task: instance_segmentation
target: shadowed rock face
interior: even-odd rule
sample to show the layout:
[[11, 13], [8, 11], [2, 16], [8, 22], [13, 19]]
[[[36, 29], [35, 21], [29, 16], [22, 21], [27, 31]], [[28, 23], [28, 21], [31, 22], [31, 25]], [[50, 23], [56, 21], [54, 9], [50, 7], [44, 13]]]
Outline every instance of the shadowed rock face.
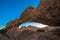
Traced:
[[[60, 0], [41, 0], [41, 2], [37, 8], [37, 10], [41, 13], [39, 15], [41, 19], [41, 23], [54, 26], [60, 26]], [[45, 22], [42, 22], [43, 21]]]
[[60, 40], [58, 36], [55, 35], [51, 32], [37, 32], [25, 30], [26, 31], [24, 31], [20, 33], [21, 35], [16, 37], [19, 37], [16, 39], [23, 40]]
[[[52, 29], [52, 26], [51, 29], [49, 28], [48, 29], [50, 29], [50, 31], [45, 32], [46, 30], [43, 31], [43, 30], [40, 29], [37, 29], [37, 31], [32, 31], [31, 27], [33, 28], [36, 29], [35, 27], [32, 26], [29, 26], [30, 27], [22, 28], [23, 30], [21, 31], [21, 29], [18, 28], [18, 27], [13, 27], [6, 32], [6, 35], [0, 34], [0, 40], [60, 40], [60, 34], [58, 33], [60, 31], [60, 29], [56, 29], [54, 28], [54, 30]], [[30, 28], [31, 30], [29, 30]], [[26, 30], [26, 29], [28, 29]], [[6, 36], [7, 35], [7, 36]]]
[[[41, 3], [39, 4], [37, 8], [33, 8], [32, 6], [28, 7], [22, 14], [21, 17], [14, 20], [8, 23], [6, 27], [6, 30], [0, 30], [0, 40], [60, 40], [60, 4], [60, 0], [41, 0]], [[34, 27], [24, 27], [20, 29], [18, 29], [18, 26], [24, 22], [35, 22], [42, 23], [48, 25], [50, 25], [50, 27], [42, 29], [41, 29]], [[56, 28], [54, 27], [56, 26], [59, 28]], [[8, 29], [9, 29], [9, 30], [8, 31]], [[21, 30], [22, 30], [22, 31], [21, 32]], [[36, 30], [36, 31], [35, 32], [35, 30]], [[58, 26], [59, 26], [59, 27], [58, 27]]]
[[[6, 31], [5, 29], [1, 30], [0, 31], [0, 40], [60, 40], [60, 4], [60, 0], [41, 0], [41, 2], [38, 7], [34, 9], [33, 7], [29, 7], [22, 13], [21, 17], [14, 20], [8, 23], [6, 27]], [[31, 26], [33, 27], [24, 27], [20, 29], [17, 27], [22, 23], [24, 22], [36, 22], [45, 24], [50, 25], [48, 28], [41, 29]], [[55, 27], [56, 25], [57, 27]], [[9, 29], [9, 30], [8, 31], [8, 29]], [[22, 30], [22, 31], [21, 32], [21, 30]], [[35, 32], [35, 30], [36, 30], [36, 31]], [[59, 27], [58, 27], [58, 26], [59, 26]]]
[[20, 17], [21, 18], [16, 19], [12, 21], [7, 24], [7, 28], [9, 28], [15, 26], [17, 27], [24, 22], [36, 22], [41, 23], [52, 26], [60, 26], [60, 0], [41, 0], [41, 2], [38, 6], [37, 8], [33, 8], [32, 6], [28, 7], [22, 14]]
[[30, 12], [28, 12], [29, 14], [29, 16], [26, 12], [26, 16], [22, 14], [21, 16], [22, 16], [20, 19], [20, 21], [23, 20], [22, 22], [36, 22], [41, 23], [52, 26], [60, 26], [60, 0], [41, 0], [41, 2], [38, 7]]

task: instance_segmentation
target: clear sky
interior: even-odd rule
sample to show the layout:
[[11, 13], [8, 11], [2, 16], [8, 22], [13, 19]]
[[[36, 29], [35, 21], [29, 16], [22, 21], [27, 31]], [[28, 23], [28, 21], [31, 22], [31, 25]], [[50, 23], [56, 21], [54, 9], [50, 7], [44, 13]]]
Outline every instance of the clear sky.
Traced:
[[0, 0], [0, 27], [4, 26], [2, 27], [6, 26], [6, 24], [10, 21], [15, 19], [16, 18], [20, 17], [20, 16], [25, 9], [29, 6], [32, 6], [36, 8], [38, 5], [40, 1], [41, 0]]

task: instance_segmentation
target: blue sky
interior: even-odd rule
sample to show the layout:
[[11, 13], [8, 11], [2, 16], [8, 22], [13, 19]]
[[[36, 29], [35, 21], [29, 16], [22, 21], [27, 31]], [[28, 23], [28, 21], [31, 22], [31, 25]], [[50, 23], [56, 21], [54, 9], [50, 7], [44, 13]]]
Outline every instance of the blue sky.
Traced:
[[0, 0], [0, 28], [2, 26], [6, 26], [6, 24], [10, 21], [15, 19], [16, 18], [20, 17], [20, 16], [25, 9], [29, 6], [32, 6], [36, 8], [38, 5], [40, 1], [41, 0]]

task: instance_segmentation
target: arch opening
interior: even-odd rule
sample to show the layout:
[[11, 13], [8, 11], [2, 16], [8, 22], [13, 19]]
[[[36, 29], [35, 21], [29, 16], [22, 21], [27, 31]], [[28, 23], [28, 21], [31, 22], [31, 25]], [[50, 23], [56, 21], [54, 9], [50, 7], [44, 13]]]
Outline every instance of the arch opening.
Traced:
[[39, 28], [43, 28], [48, 27], [48, 25], [40, 24], [42, 23], [32, 22], [25, 22], [20, 25], [19, 26], [20, 29], [21, 27], [26, 26], [26, 27], [29, 26], [34, 26]]

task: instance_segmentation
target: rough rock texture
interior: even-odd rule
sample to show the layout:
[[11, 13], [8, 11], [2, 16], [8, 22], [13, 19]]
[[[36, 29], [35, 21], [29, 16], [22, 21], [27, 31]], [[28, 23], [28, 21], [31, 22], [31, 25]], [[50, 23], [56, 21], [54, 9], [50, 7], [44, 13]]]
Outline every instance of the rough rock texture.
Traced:
[[[0, 40], [60, 40], [60, 0], [41, 0], [41, 2], [37, 8], [33, 8], [32, 6], [28, 7], [22, 14], [21, 17], [14, 20], [8, 23], [7, 24], [6, 29], [0, 30]], [[46, 24], [50, 26], [47, 28], [40, 29], [35, 27], [23, 27], [20, 29], [19, 30], [18, 26], [23, 23], [24, 22], [36, 22]]]
[[27, 7], [25, 11], [24, 9], [24, 12], [21, 14], [22, 16], [21, 15], [19, 19], [22, 20], [24, 20], [24, 18], [27, 19], [30, 14], [34, 9], [34, 7], [30, 6], [28, 8]]
[[20, 17], [21, 18], [18, 18], [12, 21], [7, 24], [7, 28], [14, 26], [18, 26], [17, 27], [24, 22], [36, 22], [41, 23], [52, 26], [59, 26], [60, 24], [60, 4], [59, 6], [60, 2], [59, 0], [41, 0], [41, 2], [37, 8], [33, 8], [32, 6], [28, 7], [22, 14]]
[[[7, 32], [3, 35], [3, 34], [0, 34], [0, 40], [60, 40], [60, 33], [59, 32], [60, 29], [59, 30], [54, 28], [54, 30], [48, 31], [46, 32], [46, 30], [45, 31], [42, 31], [41, 29], [38, 29], [36, 31], [32, 31], [32, 29], [31, 30], [29, 30], [29, 27], [26, 28], [25, 29], [24, 28], [20, 28], [20, 29], [16, 27], [13, 27], [7, 31]], [[21, 31], [21, 29], [24, 29], [24, 30]], [[33, 28], [33, 26], [31, 26]], [[34, 28], [37, 29], [34, 27]], [[28, 29], [26, 30], [26, 29]], [[48, 28], [49, 29], [49, 28]], [[52, 28], [51, 28], [52, 29]], [[1, 33], [1, 32], [0, 33]]]
[[[29, 13], [28, 11], [29, 15], [26, 13], [25, 12], [26, 16], [23, 17], [23, 15], [21, 15], [22, 17], [20, 18], [24, 21], [21, 22], [29, 22], [27, 21], [32, 22], [36, 22], [41, 23], [52, 26], [60, 26], [60, 0], [41, 0], [41, 2], [38, 7], [30, 12]], [[28, 17], [27, 18], [27, 16], [28, 16]], [[21, 20], [20, 19], [20, 21], [21, 21]]]
[[[41, 21], [39, 22], [49, 25], [56, 26], [60, 26], [60, 0], [41, 0], [41, 2], [37, 8], [37, 10], [41, 13], [39, 14]], [[42, 22], [43, 21], [45, 22]]]
[[7, 22], [6, 29], [9, 29], [13, 27], [17, 27], [24, 22], [27, 22], [25, 21], [29, 19], [28, 15], [29, 16], [31, 12], [34, 8], [31, 6], [29, 7], [23, 12], [21, 17], [9, 22], [8, 24]]
[[52, 32], [39, 32], [29, 31], [28, 30], [21, 32], [21, 35], [19, 36], [18, 37], [19, 40], [60, 40], [60, 36], [59, 38], [56, 34], [55, 36]]

